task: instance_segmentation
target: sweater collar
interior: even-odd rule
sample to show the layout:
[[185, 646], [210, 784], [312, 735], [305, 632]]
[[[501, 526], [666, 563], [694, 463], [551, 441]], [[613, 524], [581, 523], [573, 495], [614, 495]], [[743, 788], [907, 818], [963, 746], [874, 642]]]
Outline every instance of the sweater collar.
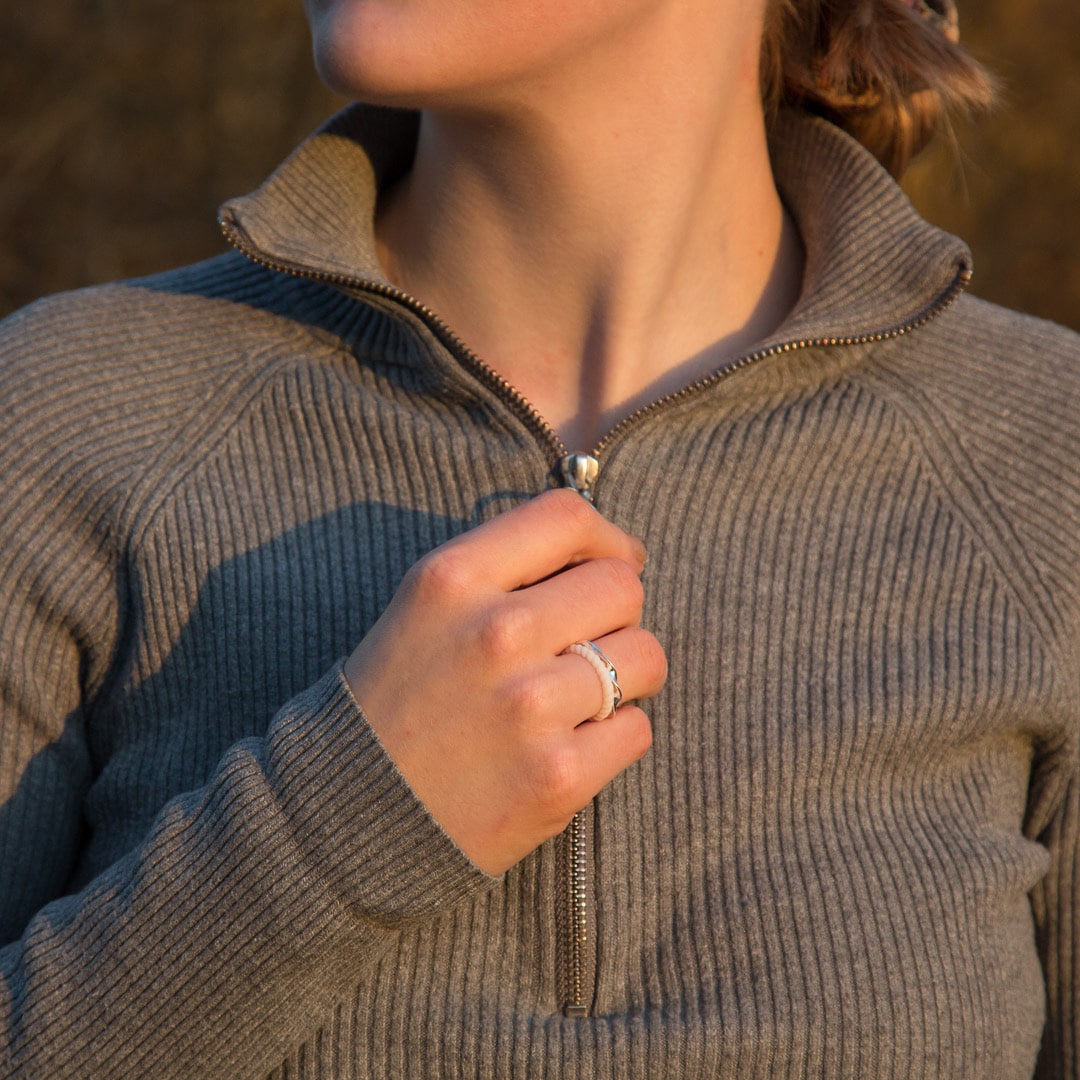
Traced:
[[[774, 127], [771, 149], [777, 185], [800, 230], [807, 256], [802, 294], [792, 313], [761, 348], [791, 343], [863, 341], [895, 335], [920, 326], [965, 288], [970, 273], [971, 255], [965, 243], [922, 220], [892, 177], [858, 143], [827, 121], [792, 111], [781, 116]], [[417, 114], [354, 104], [336, 115], [305, 142], [252, 194], [229, 201], [221, 208], [220, 221], [227, 238], [250, 258], [272, 268], [363, 290], [392, 290], [376, 257], [373, 224], [376, 193], [410, 168], [418, 127]]]

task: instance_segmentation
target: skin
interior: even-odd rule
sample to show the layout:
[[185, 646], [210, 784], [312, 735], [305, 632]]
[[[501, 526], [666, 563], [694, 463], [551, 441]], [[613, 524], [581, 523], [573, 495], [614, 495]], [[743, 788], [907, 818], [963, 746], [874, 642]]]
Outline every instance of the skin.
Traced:
[[374, 729], [417, 795], [466, 854], [486, 872], [498, 876], [554, 834], [612, 778], [643, 755], [652, 742], [647, 716], [637, 705], [622, 705], [610, 719], [588, 723], [602, 701], [595, 670], [579, 657], [560, 655], [568, 642], [593, 639], [616, 666], [626, 698], [648, 697], [660, 689], [666, 673], [665, 655], [655, 637], [639, 627], [643, 593], [639, 577], [646, 558], [642, 544], [604, 519], [574, 492], [552, 491], [435, 550], [413, 567], [385, 612], [346, 663], [345, 675]]
[[422, 127], [414, 169], [381, 203], [377, 225], [382, 260], [389, 276], [441, 314], [465, 341], [539, 409], [571, 449], [586, 450], [629, 411], [689, 382], [774, 329], [796, 301], [801, 282], [801, 246], [774, 187], [756, 72], [765, 0], [470, 0], [308, 0], [318, 65], [328, 83], [354, 98], [423, 109]]
[[[379, 202], [376, 225], [381, 260], [390, 278], [428, 304], [540, 410], [571, 448], [587, 448], [625, 414], [705, 373], [776, 327], [796, 300], [801, 280], [802, 250], [771, 179], [757, 75], [763, 0], [306, 0], [320, 73], [332, 87], [356, 99], [421, 109], [420, 136], [413, 170]], [[605, 784], [649, 749], [649, 724], [640, 707], [625, 704], [609, 721], [582, 722], [598, 708], [600, 691], [592, 666], [560, 651], [575, 640], [592, 639], [614, 661], [627, 700], [655, 695], [667, 674], [662, 648], [640, 625], [642, 546], [570, 492], [551, 492], [438, 549], [413, 568], [379, 622], [347, 661], [345, 675], [374, 729], [419, 797], [477, 866], [499, 875], [563, 827]]]

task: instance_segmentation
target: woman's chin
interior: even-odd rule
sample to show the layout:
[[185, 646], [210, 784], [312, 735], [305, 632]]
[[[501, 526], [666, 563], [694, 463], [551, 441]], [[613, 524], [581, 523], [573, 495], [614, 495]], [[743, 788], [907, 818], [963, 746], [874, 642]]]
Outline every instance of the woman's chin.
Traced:
[[393, 20], [361, 0], [354, 2], [323, 3], [312, 0], [307, 5], [312, 37], [315, 66], [321, 79], [331, 89], [348, 98], [388, 104], [405, 104], [397, 100], [415, 86], [418, 67], [415, 46], [410, 50], [394, 31]]

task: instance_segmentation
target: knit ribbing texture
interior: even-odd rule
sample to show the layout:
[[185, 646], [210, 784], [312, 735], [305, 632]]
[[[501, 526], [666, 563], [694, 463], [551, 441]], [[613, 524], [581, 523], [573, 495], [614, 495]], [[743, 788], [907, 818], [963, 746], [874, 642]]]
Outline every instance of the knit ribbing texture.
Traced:
[[597, 507], [649, 547], [644, 620], [668, 651], [670, 681], [650, 704], [654, 749], [601, 792], [590, 812], [590, 1016], [563, 1015], [558, 928], [562, 840], [556, 837], [497, 881], [473, 867], [420, 804], [381, 747], [340, 673], [340, 663], [383, 610], [408, 567], [431, 548], [552, 486], [556, 455], [527, 416], [413, 311], [387, 296], [371, 243], [372, 183], [401, 169], [415, 122], [391, 113], [350, 109], [295, 155], [261, 191], [223, 211], [239, 252], [167, 275], [47, 300], [8, 319], [0, 335], [0, 998], [0, 1075], [33, 1077], [696, 1078], [1031, 1078], [1076, 1075], [1077, 722], [1080, 717], [1080, 383], [1077, 339], [1066, 331], [956, 295], [967, 274], [967, 249], [921, 221], [873, 160], [824, 121], [786, 118], [774, 149], [777, 176], [809, 250], [806, 286], [797, 308], [751, 363], [634, 422], [603, 448]]

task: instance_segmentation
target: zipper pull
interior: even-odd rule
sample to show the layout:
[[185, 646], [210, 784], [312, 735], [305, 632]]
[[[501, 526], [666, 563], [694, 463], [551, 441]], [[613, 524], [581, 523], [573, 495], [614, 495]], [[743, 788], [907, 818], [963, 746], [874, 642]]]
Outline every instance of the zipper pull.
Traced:
[[564, 456], [558, 463], [564, 486], [576, 491], [590, 503], [594, 502], [593, 490], [599, 473], [599, 461], [595, 456], [585, 453], [571, 453]]

